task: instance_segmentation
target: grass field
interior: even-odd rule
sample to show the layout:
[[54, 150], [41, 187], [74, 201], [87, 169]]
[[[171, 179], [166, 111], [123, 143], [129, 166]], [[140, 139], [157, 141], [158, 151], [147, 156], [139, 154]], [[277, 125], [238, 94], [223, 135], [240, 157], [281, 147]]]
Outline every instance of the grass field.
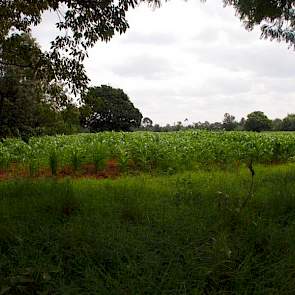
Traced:
[[148, 174], [133, 177], [128, 176], [113, 180], [74, 179], [70, 178], [18, 179], [0, 182], [0, 294], [148, 294], [294, 294], [295, 286], [295, 166], [290, 164], [271, 166], [254, 166], [255, 171], [253, 192], [251, 188], [251, 176], [247, 168], [241, 168], [239, 172], [226, 170], [183, 172], [170, 175], [153, 177]]

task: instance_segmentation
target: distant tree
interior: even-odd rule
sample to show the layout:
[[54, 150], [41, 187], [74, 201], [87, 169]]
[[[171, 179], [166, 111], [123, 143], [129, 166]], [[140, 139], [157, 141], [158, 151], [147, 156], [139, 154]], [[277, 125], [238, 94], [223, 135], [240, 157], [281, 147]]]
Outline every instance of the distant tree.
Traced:
[[150, 118], [146, 117], [145, 116], [142, 120], [142, 125], [144, 128], [148, 128], [152, 127], [153, 123], [153, 122]]
[[79, 132], [80, 130], [80, 113], [79, 109], [76, 105], [69, 103], [67, 106], [60, 111], [62, 117], [64, 122], [64, 133], [70, 134]]
[[222, 124], [223, 128], [227, 131], [231, 131], [235, 129], [237, 126], [237, 121], [236, 123], [235, 118], [234, 116], [229, 114], [230, 113], [226, 113], [225, 112], [224, 117]]
[[283, 121], [281, 119], [277, 118], [278, 119], [274, 119], [272, 122], [272, 130], [277, 131], [281, 131], [283, 127], [282, 126]]
[[223, 129], [223, 123], [219, 122], [213, 122], [215, 123], [211, 123], [209, 129], [213, 131], [218, 131]]
[[295, 114], [288, 114], [287, 117], [285, 117], [282, 121], [281, 130], [286, 131], [295, 131]]
[[249, 131], [254, 131], [258, 132], [270, 130], [272, 125], [270, 124], [272, 123], [271, 121], [263, 112], [259, 111], [255, 111], [247, 115], [247, 119], [245, 123], [245, 129]]
[[238, 123], [237, 121], [237, 125], [235, 129], [235, 130], [240, 131], [246, 130], [245, 129], [245, 124], [246, 120], [243, 116]]
[[246, 121], [246, 120], [243, 116], [239, 122], [239, 126], [243, 129], [244, 129]]
[[183, 129], [184, 127], [181, 121], [177, 121], [176, 125], [175, 123], [173, 127], [174, 131], [179, 131]]
[[80, 110], [81, 114], [81, 120], [82, 126], [88, 128], [92, 132], [109, 130], [120, 131], [118, 130], [129, 131], [139, 127], [142, 119], [142, 115], [138, 109], [134, 107], [128, 96], [120, 89], [116, 89], [105, 85], [98, 87], [91, 87], [86, 94], [82, 96], [82, 101], [83, 105]]
[[165, 126], [161, 127], [160, 126], [161, 131], [166, 132], [170, 132], [175, 130], [173, 130], [174, 126], [169, 125], [171, 124], [166, 124]]
[[153, 127], [153, 131], [156, 132], [160, 132], [161, 130], [161, 128], [159, 124], [155, 124]]

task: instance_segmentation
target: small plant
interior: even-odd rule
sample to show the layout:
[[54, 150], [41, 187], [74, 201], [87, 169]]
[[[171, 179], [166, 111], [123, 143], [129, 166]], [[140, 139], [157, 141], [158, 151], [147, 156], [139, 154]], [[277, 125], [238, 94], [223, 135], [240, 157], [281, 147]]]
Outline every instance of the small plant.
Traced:
[[118, 163], [121, 171], [126, 172], [128, 169], [129, 160], [130, 160], [128, 152], [125, 150], [120, 150], [119, 158], [118, 159]]
[[95, 167], [95, 171], [96, 173], [99, 171], [104, 169], [106, 165], [106, 163], [108, 156], [108, 152], [106, 146], [102, 145], [104, 144], [99, 143], [94, 147], [93, 154], [93, 160]]
[[52, 176], [56, 176], [57, 174], [58, 161], [58, 157], [57, 153], [55, 149], [52, 149], [49, 155], [49, 164], [51, 171]]
[[0, 147], [0, 170], [4, 170], [4, 171], [8, 169], [8, 167], [10, 159], [10, 155], [8, 151], [8, 150], [1, 146]]
[[77, 172], [80, 168], [82, 163], [82, 159], [81, 154], [78, 149], [74, 149], [71, 153], [70, 159], [74, 172]]
[[31, 159], [29, 163], [29, 173], [30, 177], [33, 177], [37, 175], [38, 173], [39, 167], [39, 163], [37, 159]]

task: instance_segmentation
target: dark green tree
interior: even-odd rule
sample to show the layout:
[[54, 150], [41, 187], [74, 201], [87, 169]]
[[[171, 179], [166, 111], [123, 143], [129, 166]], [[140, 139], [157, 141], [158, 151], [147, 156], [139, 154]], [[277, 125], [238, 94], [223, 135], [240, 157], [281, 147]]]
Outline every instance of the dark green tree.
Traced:
[[142, 115], [138, 109], [134, 107], [128, 96], [120, 89], [116, 89], [105, 85], [100, 86], [102, 87], [91, 87], [88, 91], [82, 98], [83, 105], [80, 110], [81, 114], [81, 122], [83, 127], [87, 128], [92, 132], [109, 130], [120, 131], [118, 130], [129, 131], [139, 127], [142, 119]]
[[[0, 52], [2, 63], [0, 63], [0, 137], [13, 136], [19, 136], [26, 138], [33, 135], [48, 134], [54, 134], [62, 130], [64, 121], [61, 115], [61, 110], [66, 108], [70, 101], [69, 97], [65, 93], [62, 86], [54, 82], [47, 67], [47, 62], [35, 40], [28, 34], [13, 34], [6, 41]], [[21, 50], [18, 55], [11, 55], [10, 50], [6, 48], [6, 44], [9, 49], [12, 44], [17, 50]]]
[[237, 121], [236, 123], [235, 118], [234, 116], [229, 114], [230, 113], [225, 113], [224, 116], [223, 123], [222, 121], [222, 126], [226, 131], [230, 131], [235, 130], [237, 126]]
[[272, 123], [272, 130], [275, 131], [281, 131], [282, 129], [282, 125], [283, 121], [281, 119], [277, 118], [273, 120]]
[[295, 131], [295, 114], [288, 114], [287, 117], [286, 117], [282, 120], [281, 129], [281, 130], [286, 131]]
[[272, 122], [263, 112], [259, 111], [255, 111], [247, 115], [247, 119], [245, 123], [245, 129], [249, 131], [254, 131], [258, 132], [270, 130], [272, 126]]

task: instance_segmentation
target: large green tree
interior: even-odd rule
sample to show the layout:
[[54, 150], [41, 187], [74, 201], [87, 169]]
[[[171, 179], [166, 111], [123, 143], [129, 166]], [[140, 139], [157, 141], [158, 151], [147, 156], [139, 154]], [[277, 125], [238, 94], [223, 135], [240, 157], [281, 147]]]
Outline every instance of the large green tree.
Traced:
[[259, 111], [255, 111], [247, 115], [247, 119], [245, 123], [245, 129], [249, 131], [254, 131], [258, 132], [270, 130], [272, 126], [272, 122], [263, 112]]
[[72, 111], [74, 106], [72, 106], [71, 101], [64, 91], [62, 85], [55, 83], [47, 67], [47, 61], [35, 40], [28, 34], [13, 34], [7, 39], [5, 44], [9, 49], [11, 45], [21, 52], [17, 55], [12, 55], [10, 50], [3, 46], [1, 51], [2, 61], [0, 65], [0, 137], [11, 136], [19, 136], [26, 138], [33, 135], [44, 134], [52, 134], [65, 131], [63, 114], [67, 110]]
[[138, 109], [134, 107], [128, 96], [120, 89], [116, 89], [109, 86], [103, 85], [100, 87], [91, 87], [88, 91], [82, 98], [83, 105], [81, 109], [81, 122], [83, 127], [87, 128], [92, 132], [109, 130], [120, 131], [118, 130], [129, 131], [133, 128], [139, 128], [142, 119], [142, 115]]
[[231, 131], [235, 129], [236, 129], [237, 125], [238, 125], [236, 121], [235, 122], [235, 118], [234, 116], [229, 114], [230, 113], [226, 113], [225, 112], [224, 117], [222, 124], [222, 127], [227, 131]]
[[295, 131], [295, 114], [288, 114], [287, 117], [286, 117], [282, 120], [281, 129], [284, 131]]

